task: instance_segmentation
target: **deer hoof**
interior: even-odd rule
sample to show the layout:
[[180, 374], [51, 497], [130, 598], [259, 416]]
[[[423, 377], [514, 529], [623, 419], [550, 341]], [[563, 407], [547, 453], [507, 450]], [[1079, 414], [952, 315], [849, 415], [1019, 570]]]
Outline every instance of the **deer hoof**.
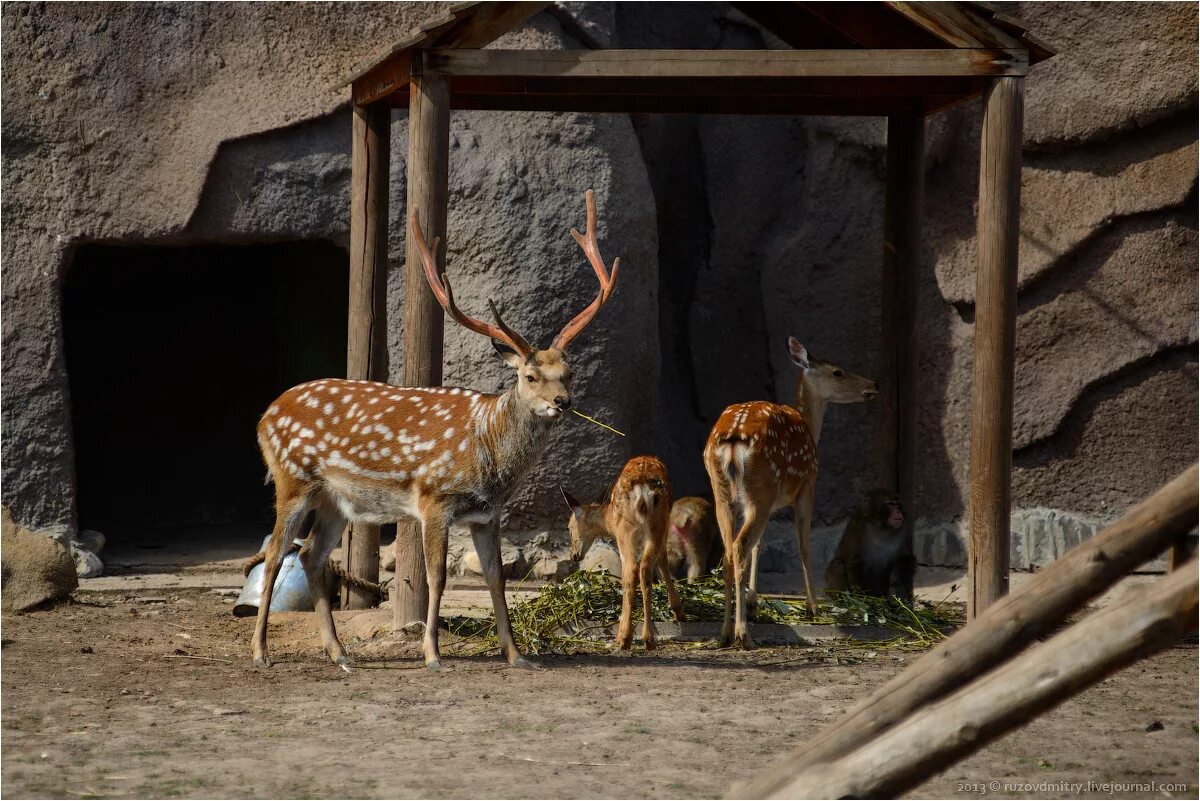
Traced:
[[539, 665], [521, 656], [517, 656], [516, 658], [510, 661], [510, 666], [513, 668], [527, 670], [538, 671], [543, 669]]
[[426, 663], [426, 668], [431, 672], [437, 673], [446, 671], [439, 660], [433, 660]]
[[736, 644], [744, 650], [753, 650], [755, 647], [754, 641], [748, 633], [743, 633], [735, 637]]
[[352, 664], [351, 659], [345, 653], [332, 657], [333, 664], [341, 666], [348, 666]]
[[257, 667], [266, 668], [270, 668], [272, 664], [271, 660], [265, 655], [254, 657], [253, 663]]

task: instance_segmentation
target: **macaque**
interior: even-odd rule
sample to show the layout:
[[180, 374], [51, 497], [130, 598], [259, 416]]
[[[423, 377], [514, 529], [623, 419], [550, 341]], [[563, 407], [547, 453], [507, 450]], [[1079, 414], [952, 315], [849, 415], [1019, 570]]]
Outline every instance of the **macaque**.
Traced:
[[887, 598], [892, 594], [893, 581], [902, 600], [911, 604], [911, 580], [914, 560], [904, 532], [905, 513], [898, 495], [887, 489], [874, 489], [866, 494], [849, 519], [835, 554], [826, 571], [826, 592], [846, 591]]
[[710, 501], [700, 497], [689, 496], [676, 500], [671, 509], [667, 546], [667, 560], [669, 569], [675, 578], [682, 578], [685, 573], [690, 584], [720, 564], [723, 556], [723, 548]]

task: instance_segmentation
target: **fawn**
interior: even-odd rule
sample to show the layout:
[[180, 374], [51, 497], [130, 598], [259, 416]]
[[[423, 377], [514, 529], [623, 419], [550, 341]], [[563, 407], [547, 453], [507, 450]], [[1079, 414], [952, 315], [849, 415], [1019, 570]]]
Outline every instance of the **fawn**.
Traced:
[[582, 559], [596, 538], [615, 537], [622, 566], [622, 607], [616, 639], [616, 648], [628, 650], [632, 647], [632, 610], [635, 581], [639, 581], [643, 604], [643, 640], [646, 650], [656, 647], [651, 601], [651, 585], [656, 568], [664, 575], [671, 610], [677, 620], [684, 621], [683, 608], [666, 563], [666, 540], [672, 495], [665, 465], [656, 457], [638, 455], [627, 462], [612, 489], [607, 503], [582, 505], [563, 489], [562, 493], [571, 511], [569, 526], [571, 541], [570, 558], [577, 561]]
[[325, 579], [325, 564], [348, 522], [389, 523], [406, 514], [421, 521], [430, 606], [422, 646], [427, 668], [439, 670], [438, 619], [445, 578], [449, 527], [460, 524], [470, 529], [492, 599], [502, 653], [513, 667], [533, 668], [515, 646], [507, 611], [498, 540], [500, 512], [548, 441], [549, 430], [571, 405], [571, 371], [564, 354], [571, 341], [591, 322], [613, 294], [620, 259], [607, 271], [597, 245], [595, 195], [586, 191], [587, 235], [570, 230], [601, 282], [597, 297], [565, 326], [548, 349], [536, 349], [504, 322], [490, 300], [495, 326], [465, 315], [457, 306], [446, 272], [437, 273], [437, 238], [429, 249], [414, 210], [411, 227], [429, 286], [445, 310], [463, 327], [490, 338], [501, 358], [517, 372], [517, 383], [501, 394], [486, 394], [458, 387], [408, 388], [374, 382], [328, 379], [309, 382], [285, 391], [267, 410], [258, 424], [258, 441], [276, 491], [276, 523], [266, 551], [266, 577], [253, 642], [254, 663], [268, 667], [266, 636], [272, 589], [287, 548], [313, 513], [313, 522], [300, 554], [316, 609], [324, 651], [338, 665], [350, 661], [335, 631]]
[[[787, 338], [789, 357], [801, 370], [795, 406], [759, 401], [735, 404], [726, 408], [712, 429], [704, 451], [704, 463], [712, 484], [717, 519], [725, 549], [726, 598], [722, 645], [731, 645], [735, 640], [744, 648], [754, 647], [747, 628], [748, 608], [747, 588], [752, 594], [756, 586], [758, 549], [771, 512], [793, 505], [809, 615], [815, 617], [816, 609], [810, 571], [809, 540], [813, 507], [813, 493], [818, 472], [817, 445], [826, 408], [829, 403], [858, 403], [876, 398], [879, 389], [875, 381], [848, 372], [835, 364], [816, 359], [793, 337]], [[735, 533], [735, 515], [740, 512], [742, 523]]]
[[705, 498], [690, 496], [675, 500], [670, 515], [670, 527], [668, 539], [668, 566], [673, 576], [680, 577], [681, 569], [686, 567], [686, 576], [690, 584], [722, 562], [723, 553], [722, 543], [713, 512], [712, 503]]

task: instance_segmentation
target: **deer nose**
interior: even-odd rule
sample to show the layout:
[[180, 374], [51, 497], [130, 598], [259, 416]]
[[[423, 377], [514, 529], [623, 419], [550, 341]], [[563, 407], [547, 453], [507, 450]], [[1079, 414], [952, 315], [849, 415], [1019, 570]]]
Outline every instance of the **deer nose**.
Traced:
[[556, 407], [560, 410], [568, 410], [571, 406], [571, 401], [569, 397], [561, 395], [555, 397], [554, 402]]
[[873, 382], [870, 388], [863, 391], [863, 397], [868, 400], [873, 399], [879, 395], [879, 387], [877, 382]]

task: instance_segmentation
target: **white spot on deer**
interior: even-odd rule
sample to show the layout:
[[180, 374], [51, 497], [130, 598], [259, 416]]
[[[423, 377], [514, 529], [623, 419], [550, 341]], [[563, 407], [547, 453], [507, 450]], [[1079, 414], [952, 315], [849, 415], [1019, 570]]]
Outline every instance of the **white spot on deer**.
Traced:
[[326, 451], [328, 446], [326, 442], [322, 441], [322, 442], [317, 443], [316, 449], [320, 451]]
[[341, 401], [343, 404], [350, 403], [354, 396], [348, 392], [342, 396]]
[[333, 404], [329, 402], [325, 402], [323, 409], [323, 412], [328, 415], [332, 415], [334, 408]]
[[305, 439], [310, 439], [314, 438], [315, 434], [313, 430], [306, 428], [302, 428], [299, 433], [299, 437]]
[[443, 433], [444, 439], [450, 439], [454, 434], [456, 430], [452, 427], [446, 429]]
[[458, 452], [463, 452], [466, 450], [468, 443], [468, 439], [464, 438], [459, 444], [457, 448]]
[[332, 418], [331, 423], [332, 425], [336, 425], [340, 424], [341, 419], [340, 415], [336, 415]]
[[268, 414], [273, 415], [278, 415], [281, 411], [278, 406], [272, 405], [268, 410]]

